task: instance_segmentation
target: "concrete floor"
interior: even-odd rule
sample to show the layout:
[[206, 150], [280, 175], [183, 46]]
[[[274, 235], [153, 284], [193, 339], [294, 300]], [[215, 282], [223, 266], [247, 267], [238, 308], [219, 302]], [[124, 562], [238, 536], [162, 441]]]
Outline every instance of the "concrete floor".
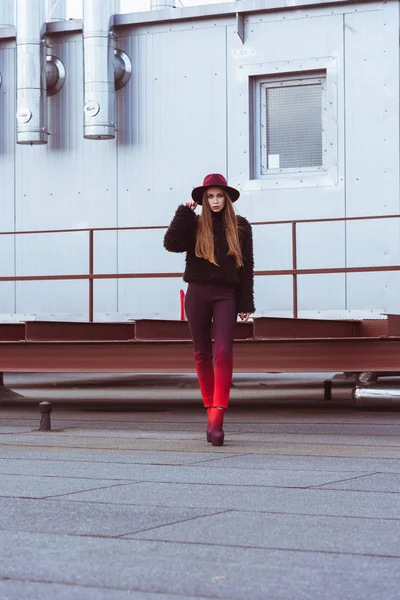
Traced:
[[37, 388], [33, 395], [4, 402], [0, 411], [0, 599], [5, 600], [122, 600], [134, 598], [148, 600], [210, 599], [249, 600], [357, 599], [398, 600], [400, 582], [400, 412], [355, 411], [347, 393], [335, 392], [333, 401], [324, 403], [320, 387], [274, 396], [252, 399], [249, 389], [237, 388], [235, 401], [226, 415], [226, 444], [216, 449], [205, 442], [205, 416], [189, 389], [181, 389], [177, 397], [165, 398], [167, 389], [141, 391], [138, 397], [118, 396], [115, 386], [86, 398], [87, 390], [78, 387], [69, 398], [56, 389], [48, 396], [53, 401], [52, 432], [39, 432], [38, 400], [43, 399], [44, 389]]

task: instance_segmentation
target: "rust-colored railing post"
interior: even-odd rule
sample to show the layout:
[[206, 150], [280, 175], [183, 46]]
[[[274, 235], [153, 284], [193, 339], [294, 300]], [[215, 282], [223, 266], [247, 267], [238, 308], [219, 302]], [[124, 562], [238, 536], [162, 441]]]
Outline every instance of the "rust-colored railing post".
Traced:
[[293, 318], [298, 319], [298, 303], [297, 270], [297, 224], [294, 220], [292, 223], [292, 258], [293, 280]]
[[93, 277], [94, 269], [94, 232], [92, 228], [89, 231], [89, 322], [93, 322], [93, 308], [94, 302], [93, 298], [94, 288], [94, 282]]

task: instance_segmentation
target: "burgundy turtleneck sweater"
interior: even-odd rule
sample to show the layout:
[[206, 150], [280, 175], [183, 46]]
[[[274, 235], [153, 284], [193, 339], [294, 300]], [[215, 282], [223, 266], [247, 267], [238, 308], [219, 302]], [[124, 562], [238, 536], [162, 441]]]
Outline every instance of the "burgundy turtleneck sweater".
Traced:
[[214, 248], [216, 261], [218, 266], [211, 263], [205, 259], [196, 257], [195, 250], [198, 217], [190, 207], [180, 205], [164, 237], [164, 247], [170, 252], [186, 252], [186, 266], [183, 279], [187, 282], [208, 284], [209, 283], [229, 285], [237, 289], [238, 313], [255, 312], [254, 301], [254, 267], [252, 233], [252, 227], [245, 218], [237, 216], [239, 239], [242, 251], [244, 266], [238, 269], [234, 258], [228, 255], [228, 247], [223, 220], [223, 212], [212, 213], [214, 236]]

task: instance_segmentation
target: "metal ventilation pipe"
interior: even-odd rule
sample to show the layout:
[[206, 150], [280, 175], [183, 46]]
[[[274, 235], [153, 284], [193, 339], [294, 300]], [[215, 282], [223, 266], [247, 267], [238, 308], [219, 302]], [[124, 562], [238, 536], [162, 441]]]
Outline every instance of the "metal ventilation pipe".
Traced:
[[84, 138], [89, 139], [113, 139], [115, 135], [115, 94], [114, 71], [114, 57], [115, 43], [112, 29], [115, 10], [115, 0], [83, 0], [83, 39], [84, 61]]
[[47, 144], [46, 76], [46, 49], [44, 41], [45, 29], [45, 5], [43, 0], [16, 0], [16, 38], [17, 60], [17, 144]]
[[151, 10], [159, 10], [171, 8], [176, 8], [176, 0], [151, 0], [151, 4], [150, 6]]

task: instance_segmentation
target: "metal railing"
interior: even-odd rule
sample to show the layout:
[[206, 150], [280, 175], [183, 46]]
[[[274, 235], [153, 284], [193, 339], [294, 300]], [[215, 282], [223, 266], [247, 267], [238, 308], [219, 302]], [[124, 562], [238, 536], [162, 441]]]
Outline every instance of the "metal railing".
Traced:
[[[94, 273], [94, 232], [148, 230], [165, 229], [169, 226], [135, 226], [133, 227], [85, 228], [75, 229], [59, 229], [6, 232], [0, 232], [0, 236], [32, 235], [33, 234], [88, 233], [88, 274], [50, 275], [0, 276], [0, 282], [67, 280], [88, 280], [89, 287], [88, 292], [88, 310], [89, 322], [93, 322], [94, 308], [94, 281], [102, 279], [181, 278], [183, 272], [139, 273]], [[298, 277], [302, 275], [334, 274], [400, 271], [400, 265], [386, 265], [362, 267], [315, 268], [299, 269], [298, 264], [297, 229], [298, 225], [302, 224], [361, 221], [389, 219], [400, 219], [400, 214], [386, 215], [313, 219], [305, 219], [251, 222], [253, 226], [291, 225], [292, 253], [292, 268], [288, 269], [261, 270], [255, 271], [255, 276], [292, 276], [293, 282], [293, 317], [298, 319]]]

